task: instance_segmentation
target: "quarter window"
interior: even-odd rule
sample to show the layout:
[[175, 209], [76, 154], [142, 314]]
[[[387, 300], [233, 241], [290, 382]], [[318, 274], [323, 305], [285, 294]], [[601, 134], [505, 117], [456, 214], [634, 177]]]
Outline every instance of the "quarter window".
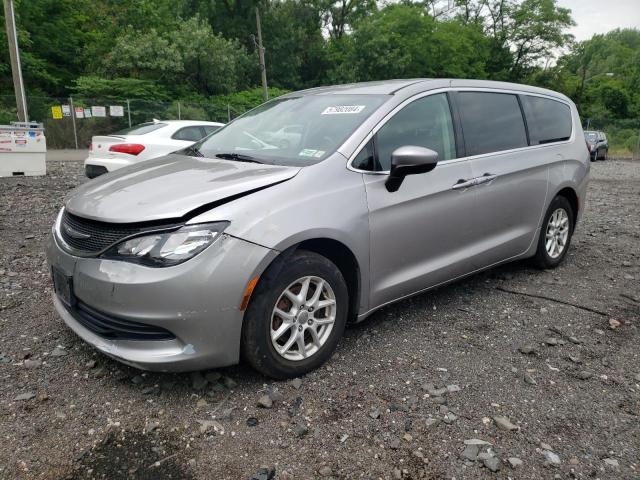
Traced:
[[369, 141], [361, 150], [355, 158], [352, 163], [352, 167], [357, 169], [369, 171], [380, 171], [383, 169], [378, 168], [376, 160], [372, 141]]
[[[391, 161], [391, 155], [397, 148], [409, 145], [425, 147], [437, 152], [440, 160], [447, 160], [455, 157], [455, 139], [452, 118], [446, 94], [435, 94], [418, 99], [406, 106], [391, 118], [376, 134], [377, 161], [372, 170], [390, 171]], [[361, 151], [356, 160], [363, 155], [362, 162], [370, 155]], [[371, 160], [365, 160], [371, 164]]]
[[501, 151], [528, 146], [527, 137], [521, 110], [516, 95], [510, 94], [479, 92], [459, 92], [458, 97], [458, 103], [461, 114], [461, 122], [465, 141], [466, 153], [469, 156]]
[[523, 95], [523, 104], [528, 124], [531, 145], [545, 144], [560, 141], [568, 140], [571, 136], [572, 126], [571, 112], [569, 106], [563, 103], [553, 100], [547, 98]]

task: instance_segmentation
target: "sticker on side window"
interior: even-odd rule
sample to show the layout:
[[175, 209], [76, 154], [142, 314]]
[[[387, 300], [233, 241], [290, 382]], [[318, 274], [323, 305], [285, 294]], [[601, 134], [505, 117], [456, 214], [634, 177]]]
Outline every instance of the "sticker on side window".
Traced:
[[340, 106], [331, 106], [326, 108], [321, 114], [324, 115], [347, 114], [356, 114], [361, 112], [365, 107], [364, 105], [344, 105]]

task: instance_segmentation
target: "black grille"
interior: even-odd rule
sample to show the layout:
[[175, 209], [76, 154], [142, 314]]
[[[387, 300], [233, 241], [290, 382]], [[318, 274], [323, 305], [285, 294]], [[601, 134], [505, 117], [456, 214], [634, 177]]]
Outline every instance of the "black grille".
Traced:
[[88, 253], [97, 253], [114, 244], [123, 238], [150, 230], [154, 230], [159, 228], [175, 226], [175, 224], [168, 225], [166, 224], [115, 224], [86, 219], [74, 215], [69, 213], [65, 210], [61, 219], [60, 234], [65, 242], [74, 249]]
[[112, 316], [98, 311], [78, 300], [70, 310], [75, 319], [86, 328], [96, 334], [104, 338], [114, 340], [170, 340], [175, 338], [174, 334], [163, 328], [123, 319]]

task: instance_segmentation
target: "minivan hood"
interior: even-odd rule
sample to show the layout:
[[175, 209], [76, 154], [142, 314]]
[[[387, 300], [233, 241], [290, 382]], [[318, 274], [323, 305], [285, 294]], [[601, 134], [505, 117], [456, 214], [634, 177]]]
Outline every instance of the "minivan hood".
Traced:
[[195, 209], [291, 179], [299, 172], [300, 167], [289, 167], [215, 159], [201, 158], [173, 154], [142, 162], [99, 177], [80, 186], [69, 195], [65, 206], [68, 211], [81, 217], [112, 223], [131, 223], [181, 218]]

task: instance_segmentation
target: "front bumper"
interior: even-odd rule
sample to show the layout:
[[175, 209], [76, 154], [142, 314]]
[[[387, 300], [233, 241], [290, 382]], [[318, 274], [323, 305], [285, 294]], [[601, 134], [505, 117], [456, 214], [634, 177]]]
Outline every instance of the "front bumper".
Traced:
[[245, 288], [251, 279], [260, 274], [277, 255], [276, 251], [223, 234], [216, 242], [194, 258], [177, 266], [162, 268], [152, 268], [120, 261], [75, 257], [63, 250], [51, 234], [47, 247], [47, 256], [49, 264], [73, 279], [73, 293], [78, 300], [96, 310], [117, 318], [163, 328], [172, 333], [176, 338], [161, 340], [108, 339], [93, 332], [78, 321], [77, 312], [69, 308], [54, 294], [53, 302], [57, 311], [67, 325], [84, 340], [105, 354], [129, 365], [146, 370], [163, 371], [186, 371], [226, 366], [237, 363], [239, 358], [243, 312], [239, 310]]

